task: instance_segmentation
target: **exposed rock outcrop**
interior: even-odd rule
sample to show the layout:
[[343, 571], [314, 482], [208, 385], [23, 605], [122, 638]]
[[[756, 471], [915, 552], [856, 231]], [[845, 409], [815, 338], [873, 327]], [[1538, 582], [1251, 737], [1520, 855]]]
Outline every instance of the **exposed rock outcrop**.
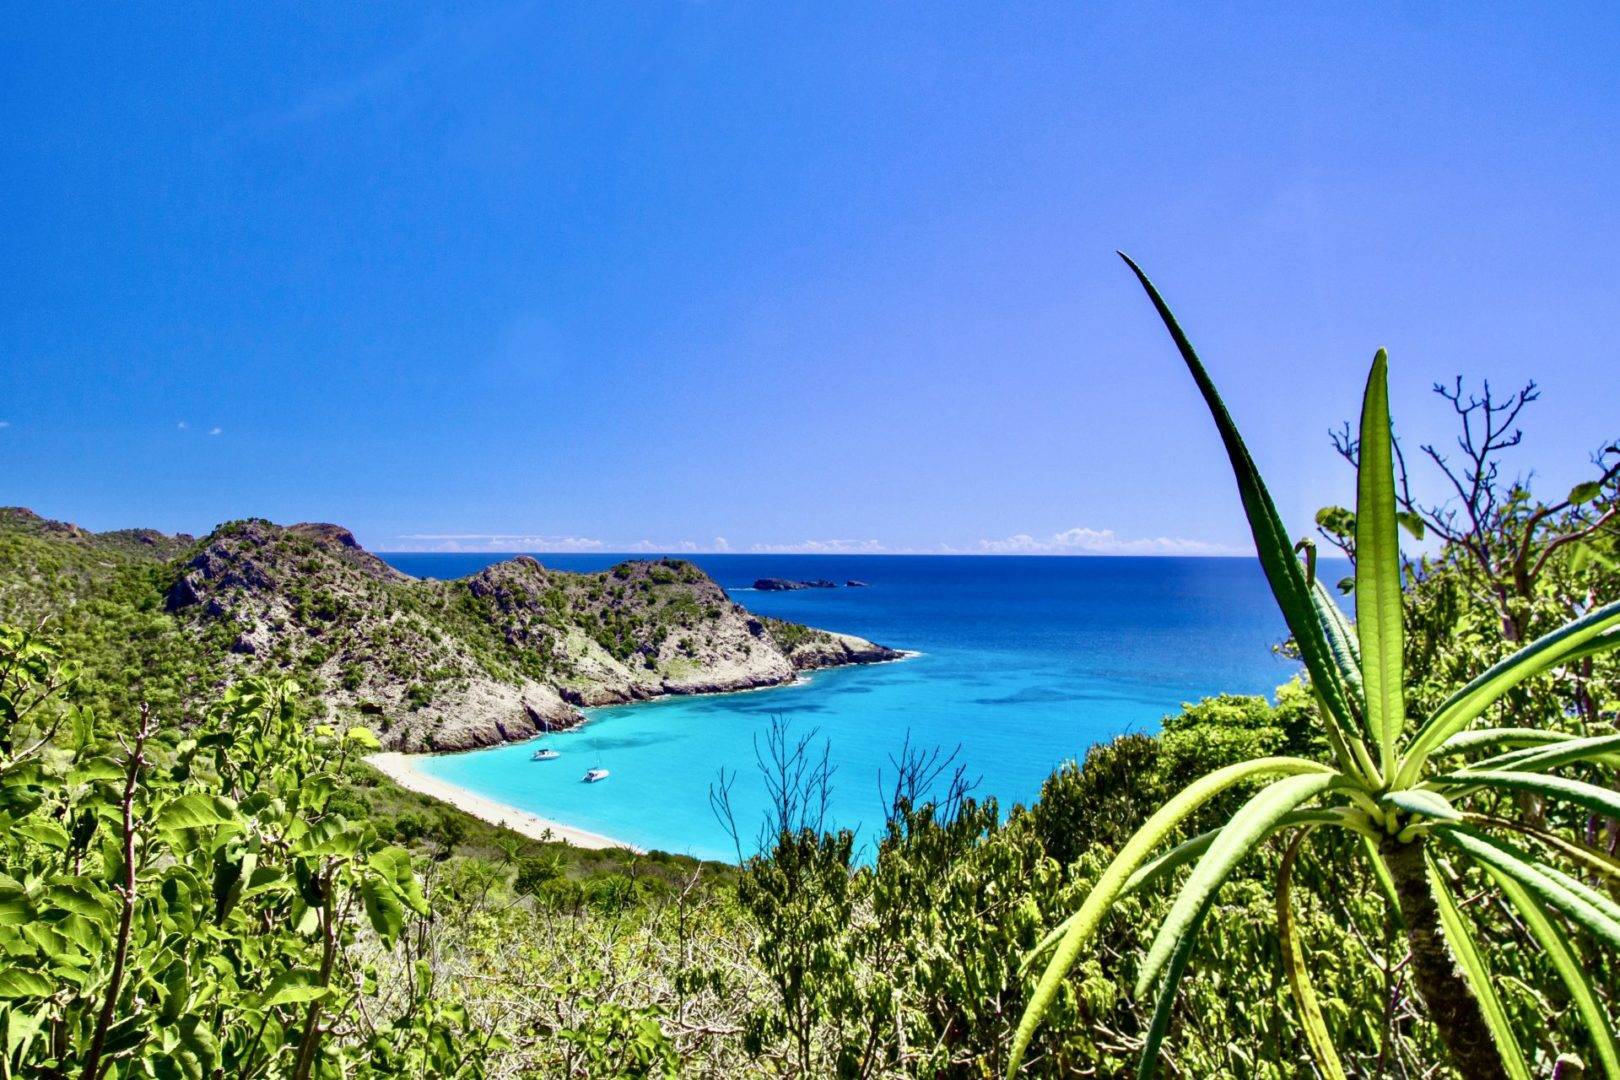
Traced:
[[[228, 679], [233, 671], [294, 677], [332, 722], [364, 721], [390, 750], [458, 750], [524, 738], [581, 723], [580, 709], [670, 695], [730, 691], [783, 684], [814, 668], [897, 658], [901, 653], [855, 638], [754, 615], [736, 603], [697, 566], [681, 560], [630, 561], [598, 574], [561, 573], [522, 555], [456, 581], [416, 580], [364, 550], [349, 530], [322, 522], [280, 526], [258, 518], [226, 523], [200, 541], [143, 530], [94, 533], [22, 510], [0, 508], [0, 533], [23, 534], [36, 549], [52, 552], [40, 565], [71, 564], [77, 593], [88, 598], [125, 568], [144, 567], [132, 580], [157, 582], [159, 601], [204, 669]], [[0, 567], [0, 620], [39, 609], [57, 596], [39, 571]]]
[[819, 579], [800, 581], [778, 578], [765, 578], [755, 580], [753, 587], [759, 591], [792, 591], [806, 589], [836, 588], [838, 583], [825, 579]]

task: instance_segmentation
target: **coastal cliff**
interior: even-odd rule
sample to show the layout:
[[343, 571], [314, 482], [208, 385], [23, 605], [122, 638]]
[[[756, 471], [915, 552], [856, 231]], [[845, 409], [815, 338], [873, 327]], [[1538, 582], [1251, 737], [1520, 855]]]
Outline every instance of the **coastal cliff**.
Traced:
[[277, 525], [257, 518], [223, 524], [201, 540], [140, 530], [94, 533], [14, 508], [0, 508], [0, 622], [67, 616], [87, 604], [128, 603], [138, 610], [145, 637], [159, 636], [165, 653], [191, 650], [190, 681], [216, 683], [239, 673], [277, 673], [297, 678], [336, 722], [364, 721], [392, 751], [459, 750], [516, 740], [581, 723], [581, 708], [683, 694], [730, 691], [780, 685], [816, 668], [897, 659], [902, 653], [862, 639], [757, 616], [736, 603], [697, 566], [682, 560], [629, 561], [597, 574], [563, 573], [524, 555], [454, 581], [412, 579], [363, 549], [348, 530], [328, 524]]

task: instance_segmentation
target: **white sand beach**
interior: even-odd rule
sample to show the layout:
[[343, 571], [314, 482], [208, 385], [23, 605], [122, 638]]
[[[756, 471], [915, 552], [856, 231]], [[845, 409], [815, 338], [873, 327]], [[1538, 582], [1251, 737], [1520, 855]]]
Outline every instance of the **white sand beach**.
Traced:
[[534, 839], [562, 842], [589, 849], [626, 848], [640, 853], [642, 849], [606, 836], [569, 826], [505, 805], [424, 773], [414, 763], [423, 755], [409, 755], [397, 752], [382, 752], [367, 756], [366, 761], [404, 788], [444, 802], [491, 824], [508, 829]]

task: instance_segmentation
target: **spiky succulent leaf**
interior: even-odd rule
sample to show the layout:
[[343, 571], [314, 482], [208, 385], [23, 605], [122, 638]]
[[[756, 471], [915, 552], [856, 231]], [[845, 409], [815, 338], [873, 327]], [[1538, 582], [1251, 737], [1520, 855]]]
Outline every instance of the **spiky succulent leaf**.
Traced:
[[[1597, 609], [1526, 646], [1493, 666], [1452, 695], [1420, 727], [1403, 758], [1395, 787], [1411, 786], [1435, 748], [1463, 729], [1515, 685], [1577, 655], [1591, 655], [1585, 648], [1612, 627], [1620, 626], [1620, 601]], [[1620, 637], [1615, 637], [1612, 644], [1620, 646]]]
[[1436, 861], [1431, 857], [1426, 859], [1431, 891], [1435, 897], [1444, 934], [1451, 950], [1481, 1006], [1481, 1010], [1507, 1075], [1514, 1080], [1530, 1080], [1530, 1071], [1496, 991], [1493, 979], [1451, 892], [1450, 886]]
[[1121, 848], [1068, 923], [1068, 927], [1029, 1000], [1014, 1037], [1006, 1074], [1015, 1075], [1035, 1030], [1055, 996], [1063, 978], [1133, 874], [1186, 817], [1213, 798], [1236, 784], [1267, 776], [1336, 775], [1330, 767], [1303, 758], [1273, 757], [1238, 763], [1216, 770], [1189, 785], [1170, 799]]
[[1435, 828], [1434, 835], [1481, 864], [1517, 881], [1542, 903], [1560, 912], [1610, 946], [1620, 948], [1620, 919], [1606, 912], [1601, 905], [1592, 903], [1591, 889], [1571, 888], [1571, 879], [1554, 869], [1535, 861], [1522, 850], [1486, 835], [1466, 825], [1446, 824]]
[[1572, 736], [1543, 745], [1529, 747], [1472, 763], [1453, 775], [1471, 775], [1475, 770], [1492, 771], [1539, 772], [1582, 761], [1600, 761], [1612, 763], [1620, 752], [1620, 734], [1581, 738]]
[[1620, 859], [1609, 853], [1568, 838], [1560, 834], [1515, 820], [1497, 818], [1486, 815], [1471, 813], [1465, 815], [1466, 822], [1477, 827], [1502, 829], [1523, 835], [1562, 855], [1588, 872], [1620, 883]]
[[1355, 603], [1368, 727], [1378, 746], [1380, 770], [1386, 777], [1394, 774], [1396, 743], [1405, 722], [1403, 678], [1404, 629], [1396, 497], [1387, 384], [1387, 353], [1378, 350], [1367, 379], [1360, 423], [1360, 455], [1357, 475]]
[[1325, 704], [1325, 722], [1340, 729], [1334, 743], [1349, 747], [1361, 769], [1373, 768], [1365, 746], [1357, 735], [1349, 699], [1311, 600], [1311, 591], [1275, 505], [1227, 409], [1187, 337], [1156, 288], [1134, 261], [1120, 253], [1143, 287], [1175, 343], [1214, 420], [1231, 464], [1262, 568], [1317, 691]]
[[1166, 968], [1166, 976], [1155, 1003], [1154, 1011], [1139, 1060], [1137, 1074], [1138, 1080], [1152, 1080], [1158, 1060], [1160, 1048], [1169, 1027], [1178, 988], [1196, 942], [1196, 932], [1207, 913], [1212, 898], [1207, 898], [1194, 916], [1192, 932], [1186, 935], [1178, 945]]
[[1620, 819], [1620, 793], [1585, 782], [1564, 777], [1509, 771], [1470, 770], [1435, 778], [1434, 783], [1465, 789], [1485, 788], [1521, 792], [1572, 803], [1595, 813]]
[[1446, 797], [1438, 792], [1424, 789], [1407, 789], [1386, 794], [1383, 798], [1384, 802], [1404, 812], [1436, 820], [1461, 821], [1463, 816]]
[[[1139, 867], [1118, 893], [1122, 897], [1153, 886], [1202, 855], [1221, 831], [1216, 828], [1183, 842]], [[1355, 829], [1354, 819], [1342, 808], [1297, 811], [1287, 816], [1279, 827], [1310, 824], [1327, 826], [1331, 824]], [[1027, 971], [1043, 955], [1056, 944], [1079, 917], [1078, 910], [1050, 930], [1022, 961], [1020, 971]]]
[[1300, 849], [1312, 830], [1308, 826], [1298, 831], [1285, 851], [1279, 870], [1276, 904], [1279, 939], [1283, 961], [1299, 1019], [1306, 1036], [1307, 1046], [1320, 1073], [1328, 1080], [1346, 1080], [1343, 1068], [1321, 1010], [1306, 963], [1291, 904], [1292, 871]]
[[1444, 741], [1431, 756], [1446, 756], [1470, 752], [1486, 747], [1506, 746], [1521, 747], [1537, 746], [1568, 741], [1577, 737], [1566, 733], [1535, 728], [1483, 728], [1459, 732]]
[[1343, 781], [1338, 774], [1291, 776], [1275, 781], [1249, 799], [1225, 825], [1184, 884], [1149, 949], [1138, 975], [1135, 994], [1142, 997], [1153, 984], [1184, 936], [1195, 928], [1197, 914], [1223, 883], [1237, 864], [1278, 828], [1284, 817]]
[[1519, 883], [1491, 868], [1489, 873], [1511, 905], [1515, 908], [1532, 936], [1542, 948], [1567, 989], [1581, 1019], [1607, 1080], [1620, 1080], [1620, 1050], [1616, 1046], [1613, 1027], [1568, 937], [1540, 902]]

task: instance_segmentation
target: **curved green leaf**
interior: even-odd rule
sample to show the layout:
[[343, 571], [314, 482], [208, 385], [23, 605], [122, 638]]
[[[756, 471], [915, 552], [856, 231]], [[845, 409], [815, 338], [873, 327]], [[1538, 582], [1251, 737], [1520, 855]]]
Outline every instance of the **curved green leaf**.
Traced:
[[1310, 1052], [1319, 1072], [1329, 1080], [1346, 1080], [1342, 1064], [1334, 1046], [1310, 979], [1291, 906], [1291, 888], [1293, 867], [1302, 845], [1312, 829], [1308, 826], [1298, 832], [1285, 851], [1279, 870], [1276, 905], [1279, 938], [1285, 970]]
[[1447, 739], [1435, 749], [1432, 756], [1446, 756], [1473, 751], [1488, 746], [1537, 746], [1568, 741], [1577, 737], [1567, 733], [1534, 728], [1485, 728], [1458, 732]]
[[[1597, 609], [1530, 644], [1494, 665], [1455, 693], [1420, 727], [1404, 757], [1394, 787], [1411, 787], [1433, 750], [1467, 726], [1513, 686], [1577, 655], [1591, 655], [1585, 647], [1601, 636], [1608, 642], [1607, 630], [1620, 624], [1620, 601]], [[1620, 645], [1619, 634], [1603, 647]]]
[[1234, 764], [1207, 774], [1175, 795], [1132, 836], [1107, 867], [1068, 924], [1068, 928], [1030, 998], [1016, 1031], [1006, 1074], [1014, 1076], [1038, 1024], [1048, 1008], [1064, 976], [1134, 872], [1186, 817], [1223, 791], [1239, 783], [1269, 775], [1336, 775], [1330, 767], [1302, 758], [1275, 757]]
[[1348, 689], [1353, 707], [1364, 709], [1364, 690], [1361, 666], [1362, 662], [1359, 643], [1354, 625], [1320, 580], [1312, 581], [1311, 599], [1335, 664]]
[[1138, 974], [1135, 992], [1140, 998], [1159, 975], [1182, 938], [1196, 926], [1196, 914], [1243, 858], [1277, 829], [1284, 816], [1343, 781], [1338, 775], [1295, 775], [1277, 780], [1255, 795], [1233, 815], [1188, 878], [1151, 945]]
[[1409, 789], [1402, 791], [1392, 792], [1383, 796], [1383, 801], [1407, 813], [1420, 815], [1430, 819], [1460, 821], [1464, 816], [1444, 796], [1437, 792], [1423, 789]]
[[236, 808], [234, 803], [226, 797], [199, 793], [182, 796], [170, 802], [159, 811], [156, 822], [158, 828], [169, 830], [208, 827], [236, 823]]
[[[1119, 896], [1123, 897], [1152, 886], [1204, 853], [1221, 831], [1217, 828], [1190, 839], [1139, 867], [1120, 890]], [[1279, 824], [1279, 828], [1307, 824], [1356, 828], [1341, 808], [1300, 811], [1290, 814]], [[1078, 910], [1053, 928], [1024, 958], [1020, 970], [1025, 971], [1060, 939], [1080, 916]]]
[[1121, 251], [1121, 256], [1137, 277], [1175, 343], [1212, 416], [1228, 456], [1265, 575], [1312, 680], [1325, 705], [1327, 724], [1338, 727], [1343, 736], [1335, 741], [1360, 751], [1353, 764], [1366, 770], [1372, 764], [1365, 747], [1354, 734], [1355, 723], [1345, 689], [1311, 601], [1311, 592], [1275, 505], [1225, 405], [1197, 355], [1165, 301], [1139, 266]]
[[1617, 1049], [1612, 1027], [1568, 938], [1539, 901], [1516, 881], [1493, 869], [1488, 872], [1520, 915], [1533, 938], [1540, 944], [1566, 987], [1586, 1029], [1599, 1062], [1608, 1080], [1620, 1080], [1620, 1053]]
[[1564, 777], [1506, 771], [1470, 771], [1435, 778], [1433, 783], [1443, 783], [1469, 789], [1490, 788], [1524, 792], [1572, 803], [1599, 814], [1620, 818], [1620, 793], [1588, 783]]
[[1594, 874], [1620, 881], [1620, 858], [1553, 832], [1535, 827], [1519, 821], [1492, 817], [1487, 815], [1470, 813], [1464, 816], [1469, 824], [1506, 829], [1528, 837], [1555, 851]]
[[1404, 630], [1396, 497], [1387, 383], [1387, 352], [1378, 350], [1367, 379], [1360, 422], [1360, 452], [1357, 473], [1355, 600], [1368, 726], [1377, 743], [1381, 774], [1391, 777], [1395, 771], [1395, 746], [1405, 722], [1403, 679]]
[[1151, 1080], [1157, 1064], [1161, 1045], [1169, 1028], [1177, 992], [1196, 940], [1197, 932], [1210, 906], [1212, 897], [1207, 899], [1195, 914], [1191, 932], [1184, 936], [1166, 968], [1166, 976], [1156, 999], [1154, 1012], [1139, 1061], [1137, 1074], [1138, 1080]]
[[1578, 761], [1612, 761], [1615, 752], [1620, 752], [1620, 734], [1581, 738], [1569, 737], [1547, 745], [1529, 747], [1468, 764], [1452, 776], [1470, 775], [1476, 770], [1493, 771], [1510, 770], [1518, 772], [1542, 771]]
[[1449, 884], [1433, 856], [1429, 855], [1426, 860], [1431, 890], [1436, 900], [1443, 930], [1452, 952], [1477, 998], [1506, 1073], [1514, 1080], [1530, 1080], [1531, 1074], [1496, 991], [1494, 982], [1451, 892]]
[[1592, 891], [1582, 886], [1571, 888], [1572, 881], [1556, 870], [1534, 861], [1524, 852], [1464, 825], [1447, 824], [1436, 828], [1433, 835], [1460, 850], [1488, 868], [1493, 868], [1518, 882], [1541, 902], [1557, 910], [1612, 947], [1620, 948], [1620, 919], [1610, 915], [1592, 901]]

